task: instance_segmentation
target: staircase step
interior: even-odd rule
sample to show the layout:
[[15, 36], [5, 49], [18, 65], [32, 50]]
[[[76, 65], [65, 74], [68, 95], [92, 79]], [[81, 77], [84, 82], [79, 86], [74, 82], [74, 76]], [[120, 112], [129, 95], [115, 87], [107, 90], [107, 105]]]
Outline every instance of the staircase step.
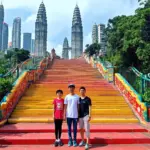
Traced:
[[[100, 132], [100, 134], [96, 133], [91, 133], [90, 143], [93, 144], [140, 144], [150, 144], [150, 137], [146, 134], [144, 133], [128, 132], [121, 134], [123, 133], [114, 132], [110, 134], [110, 132]], [[55, 136], [54, 133], [16, 133], [12, 134], [8, 133], [1, 133], [0, 136], [0, 144], [7, 145], [13, 144], [14, 145], [34, 145], [38, 145], [53, 144], [55, 140]], [[63, 133], [62, 138], [63, 141], [66, 145], [68, 142], [68, 135], [67, 133]], [[81, 142], [79, 133], [77, 139], [77, 142]]]
[[[139, 122], [137, 118], [135, 117], [129, 117], [125, 116], [119, 117], [120, 116], [116, 117], [112, 116], [111, 117], [109, 116], [107, 117], [101, 117], [93, 118], [91, 121], [91, 123], [115, 123], [113, 124], [118, 123], [137, 123]], [[50, 117], [44, 117], [46, 116], [41, 117], [37, 116], [39, 117], [30, 117], [32, 116], [27, 117], [21, 116], [23, 117], [12, 117], [8, 119], [8, 122], [11, 123], [53, 123], [53, 119]]]
[[[0, 128], [0, 133], [33, 133], [38, 132], [43, 133], [48, 132], [53, 133], [55, 129], [54, 128], [54, 123], [19, 123], [17, 124], [9, 124], [4, 126]], [[90, 132], [149, 132], [148, 129], [145, 128], [139, 124], [134, 123], [130, 123], [126, 124], [95, 124], [91, 124], [90, 128]], [[63, 132], [67, 132], [68, 130], [67, 124], [65, 123], [63, 123]], [[78, 131], [79, 133], [79, 129], [78, 127]], [[42, 129], [41, 127], [42, 125]]]

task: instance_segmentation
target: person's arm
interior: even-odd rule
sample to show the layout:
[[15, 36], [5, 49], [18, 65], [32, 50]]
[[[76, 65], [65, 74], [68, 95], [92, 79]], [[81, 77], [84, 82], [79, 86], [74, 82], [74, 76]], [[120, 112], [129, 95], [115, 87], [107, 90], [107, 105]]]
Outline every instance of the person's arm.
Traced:
[[54, 118], [55, 114], [54, 116], [55, 110], [55, 99], [53, 102], [53, 111], [52, 116], [53, 120]]
[[91, 121], [91, 116], [92, 106], [91, 99], [89, 99], [89, 121]]
[[91, 105], [89, 105], [89, 121], [91, 121]]
[[68, 100], [67, 102], [67, 97], [65, 97], [64, 104], [64, 120], [66, 120], [66, 116], [67, 108]]
[[79, 122], [79, 118], [80, 108], [80, 98], [79, 96], [77, 108], [78, 110], [78, 120]]

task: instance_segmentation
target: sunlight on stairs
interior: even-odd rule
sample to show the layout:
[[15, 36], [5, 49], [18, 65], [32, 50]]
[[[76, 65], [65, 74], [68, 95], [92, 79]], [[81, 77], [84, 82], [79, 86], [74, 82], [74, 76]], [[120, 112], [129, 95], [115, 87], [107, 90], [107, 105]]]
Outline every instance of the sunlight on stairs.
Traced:
[[87, 64], [83, 58], [78, 59], [68, 60], [55, 60], [51, 68], [47, 69], [43, 77], [29, 88], [20, 101], [9, 119], [9, 123], [30, 122], [53, 122], [52, 115], [52, 102], [55, 97], [55, 93], [57, 89], [62, 89], [64, 92], [64, 96], [69, 93], [67, 87], [69, 83], [74, 83], [76, 86], [76, 93], [79, 94], [78, 90], [81, 86], [85, 86], [87, 89], [87, 95], [91, 97], [93, 106], [92, 113], [92, 123], [132, 123], [139, 122], [138, 120], [126, 102], [121, 94], [116, 90], [114, 86], [103, 79], [103, 78], [97, 70], [92, 68], [89, 64]]

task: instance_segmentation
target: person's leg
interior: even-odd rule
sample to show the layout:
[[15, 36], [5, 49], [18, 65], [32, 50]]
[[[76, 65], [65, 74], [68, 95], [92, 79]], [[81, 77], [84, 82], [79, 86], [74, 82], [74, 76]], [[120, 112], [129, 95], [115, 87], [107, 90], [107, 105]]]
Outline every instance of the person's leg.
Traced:
[[59, 139], [61, 139], [62, 130], [62, 126], [63, 120], [59, 120], [59, 137], [58, 135]]
[[56, 148], [58, 145], [58, 120], [55, 119], [54, 121], [55, 125], [55, 134], [56, 140], [54, 144]]
[[72, 120], [73, 122], [72, 118], [67, 118], [68, 130], [69, 141], [68, 144], [69, 147], [73, 145], [72, 138], [72, 133], [71, 132]]
[[80, 118], [79, 120], [80, 132], [82, 141], [80, 142], [79, 146], [84, 146], [85, 145], [84, 138], [84, 122], [83, 118]]
[[59, 146], [63, 146], [63, 142], [61, 140], [62, 128], [62, 126], [63, 120], [59, 120], [59, 136], [58, 134], [59, 140]]
[[77, 126], [78, 120], [79, 119], [75, 118], [73, 120], [73, 128], [74, 136], [73, 145], [74, 147], [78, 146], [76, 139], [77, 135]]
[[72, 140], [71, 128], [72, 122], [72, 118], [67, 118], [68, 131], [68, 134], [69, 140]]
[[86, 135], [87, 141], [86, 142], [85, 149], [88, 149], [89, 147], [90, 133], [90, 124], [88, 120], [89, 120], [89, 116], [87, 115], [88, 116], [84, 117], [84, 122]]
[[76, 141], [77, 133], [77, 125], [78, 121], [75, 117], [73, 120], [73, 127], [74, 137], [74, 141]]
[[57, 141], [58, 139], [58, 127], [59, 123], [58, 125], [58, 120], [55, 119], [54, 121], [55, 125], [55, 137]]

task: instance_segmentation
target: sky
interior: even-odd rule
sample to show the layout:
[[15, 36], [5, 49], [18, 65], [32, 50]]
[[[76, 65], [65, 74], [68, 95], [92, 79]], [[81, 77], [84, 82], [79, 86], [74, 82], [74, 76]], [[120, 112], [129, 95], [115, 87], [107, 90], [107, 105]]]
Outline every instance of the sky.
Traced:
[[[135, 9], [138, 8], [138, 0], [43, 0], [43, 1], [46, 7], [48, 22], [48, 41], [47, 43], [48, 47], [48, 51], [49, 51], [53, 48], [55, 48], [57, 54], [61, 56], [62, 50], [62, 45], [65, 37], [67, 37], [69, 41], [69, 45], [71, 45], [71, 29], [73, 13], [76, 3], [79, 6], [81, 14], [83, 25], [84, 42], [84, 46], [87, 44], [91, 44], [92, 40], [91, 38], [92, 32], [92, 27], [94, 23], [100, 24], [101, 23], [107, 24], [108, 20], [109, 19], [119, 15], [129, 15], [134, 14]], [[32, 37], [34, 40], [35, 33], [34, 35], [36, 17], [39, 6], [42, 1], [42, 0], [3, 0], [3, 4], [5, 9], [5, 22], [9, 24], [9, 42], [11, 41], [12, 35], [12, 29], [13, 19], [16, 17], [21, 17], [22, 21], [22, 35], [24, 32], [28, 32], [32, 33]]]

